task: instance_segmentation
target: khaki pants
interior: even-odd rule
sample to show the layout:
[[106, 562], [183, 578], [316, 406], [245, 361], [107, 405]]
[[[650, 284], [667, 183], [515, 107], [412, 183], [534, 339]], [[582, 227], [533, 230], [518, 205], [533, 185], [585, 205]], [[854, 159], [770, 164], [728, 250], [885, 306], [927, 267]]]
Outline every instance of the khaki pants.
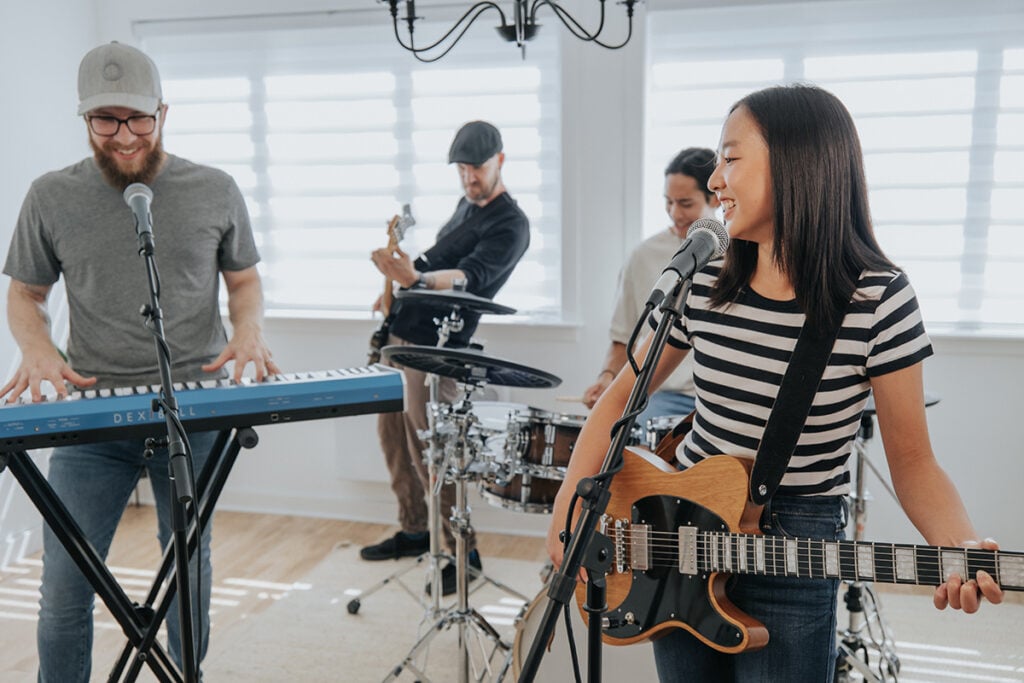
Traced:
[[[391, 479], [391, 485], [399, 505], [398, 521], [403, 531], [409, 533], [428, 531], [428, 509], [426, 498], [429, 487], [428, 469], [424, 457], [427, 446], [418, 436], [418, 432], [428, 429], [427, 405], [430, 399], [430, 389], [426, 373], [407, 367], [401, 367], [405, 377], [404, 412], [381, 413], [378, 417], [378, 435]], [[455, 501], [454, 484], [442, 486], [439, 508], [439, 514], [446, 544], [449, 550], [454, 550], [454, 537], [448, 521]], [[459, 389], [454, 379], [439, 376], [437, 401], [451, 404], [459, 395]], [[412, 345], [401, 338], [391, 335], [388, 340], [388, 345]], [[467, 539], [467, 549], [475, 548], [475, 537], [471, 534]]]

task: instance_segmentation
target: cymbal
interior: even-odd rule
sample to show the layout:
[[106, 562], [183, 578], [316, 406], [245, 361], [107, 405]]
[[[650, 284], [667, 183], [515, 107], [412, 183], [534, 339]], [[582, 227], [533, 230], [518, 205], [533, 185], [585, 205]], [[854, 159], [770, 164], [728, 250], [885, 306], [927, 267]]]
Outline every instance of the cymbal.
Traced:
[[[928, 407], [932, 406], [940, 402], [940, 398], [936, 395], [926, 392], [924, 393], [925, 402], [925, 406]], [[876, 412], [875, 408], [873, 393], [868, 399], [864, 409], [864, 412], [873, 416]]]
[[393, 345], [382, 348], [382, 357], [398, 365], [402, 365], [428, 373], [452, 378], [462, 383], [483, 383], [501, 386], [536, 388], [549, 388], [561, 385], [561, 379], [555, 375], [499, 358], [487, 356], [480, 351], [468, 348], [458, 349], [411, 345]]
[[448, 289], [444, 290], [410, 289], [397, 291], [394, 298], [415, 301], [428, 305], [446, 308], [463, 308], [473, 312], [497, 314], [516, 314], [516, 309], [496, 303], [492, 300], [461, 290]]

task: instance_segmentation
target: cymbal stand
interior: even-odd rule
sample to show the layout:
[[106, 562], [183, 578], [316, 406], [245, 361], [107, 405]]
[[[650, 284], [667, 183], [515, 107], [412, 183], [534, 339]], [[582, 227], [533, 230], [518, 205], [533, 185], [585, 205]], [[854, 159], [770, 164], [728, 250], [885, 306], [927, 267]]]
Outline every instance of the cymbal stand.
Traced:
[[[455, 487], [455, 502], [450, 520], [455, 537], [456, 602], [446, 609], [415, 643], [403, 661], [390, 672], [384, 681], [394, 681], [407, 669], [414, 673], [420, 682], [429, 683], [430, 679], [416, 661], [420, 654], [439, 633], [456, 625], [458, 636], [458, 683], [479, 682], [492, 679], [496, 667], [505, 663], [512, 647], [484, 617], [469, 605], [468, 579], [469, 575], [467, 539], [472, 535], [467, 482], [477, 476], [470, 468], [475, 456], [470, 429], [476, 423], [469, 395], [479, 387], [467, 383], [464, 398], [453, 407], [447, 421], [456, 427], [444, 437], [444, 470]], [[528, 602], [526, 597], [481, 574], [484, 580]], [[439, 498], [442, 481], [438, 480], [431, 492], [431, 498]], [[435, 577], [432, 593], [435, 598], [439, 593], [440, 581]]]
[[[839, 630], [838, 654], [834, 679], [835, 683], [847, 683], [854, 680], [861, 680], [876, 683], [896, 682], [901, 663], [895, 652], [893, 640], [883, 620], [879, 602], [870, 586], [859, 581], [844, 582], [847, 588], [844, 598], [849, 618], [846, 628]], [[874, 433], [874, 421], [872, 412], [866, 411], [862, 414], [860, 426], [852, 448], [856, 461], [856, 473], [853, 500], [854, 541], [863, 540], [866, 517], [866, 472], [868, 468], [875, 472], [884, 488], [895, 498], [895, 494], [871, 463], [867, 456], [867, 446]], [[870, 650], [877, 655], [877, 671], [871, 668], [871, 655]], [[855, 670], [860, 674], [860, 678], [852, 678]]]
[[[435, 618], [441, 613], [440, 602], [443, 561], [453, 562], [455, 558], [441, 550], [440, 488], [444, 478], [438, 476], [447, 466], [440, 466], [444, 452], [444, 445], [451, 431], [447, 418], [447, 405], [439, 402], [439, 377], [435, 374], [427, 374], [425, 381], [429, 387], [429, 402], [427, 407], [428, 429], [418, 436], [428, 443], [427, 462], [429, 489], [427, 498], [428, 516], [429, 549], [417, 557], [414, 563], [389, 575], [370, 587], [362, 591], [347, 604], [348, 614], [357, 614], [364, 598], [395, 582], [425, 607], [427, 619]], [[444, 347], [452, 334], [463, 330], [464, 322], [456, 305], [443, 319], [434, 318], [434, 322], [438, 327], [438, 347]], [[425, 599], [420, 592], [413, 592], [400, 578], [429, 560], [428, 572], [430, 589], [430, 600]]]

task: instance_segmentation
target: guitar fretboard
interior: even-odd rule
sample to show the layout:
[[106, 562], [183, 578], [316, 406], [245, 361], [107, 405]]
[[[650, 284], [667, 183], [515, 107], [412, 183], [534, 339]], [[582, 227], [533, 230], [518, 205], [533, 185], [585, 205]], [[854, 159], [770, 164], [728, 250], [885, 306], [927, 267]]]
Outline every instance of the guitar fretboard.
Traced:
[[617, 523], [611, 533], [615, 547], [617, 570], [621, 572], [671, 566], [681, 573], [691, 575], [717, 572], [810, 578], [827, 578], [851, 581], [937, 586], [955, 572], [965, 578], [975, 576], [978, 570], [987, 571], [1005, 590], [1024, 591], [1024, 553], [906, 544], [895, 544], [859, 541], [838, 541], [718, 532], [700, 531], [694, 527], [680, 527], [675, 531], [659, 531], [646, 524]]

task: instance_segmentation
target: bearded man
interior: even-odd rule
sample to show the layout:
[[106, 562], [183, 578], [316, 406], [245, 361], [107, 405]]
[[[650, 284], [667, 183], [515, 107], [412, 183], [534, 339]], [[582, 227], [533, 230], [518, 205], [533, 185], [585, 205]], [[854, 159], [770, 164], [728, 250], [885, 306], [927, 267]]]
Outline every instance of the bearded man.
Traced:
[[[461, 280], [468, 293], [492, 299], [505, 284], [530, 244], [529, 220], [506, 189], [501, 173], [505, 158], [501, 132], [491, 123], [477, 120], [466, 123], [456, 133], [449, 149], [449, 164], [455, 164], [462, 192], [452, 216], [439, 230], [434, 245], [414, 259], [397, 247], [374, 250], [370, 256], [379, 271], [404, 289], [446, 290]], [[377, 561], [424, 554], [430, 549], [426, 495], [431, 486], [424, 458], [425, 445], [419, 435], [428, 428], [427, 409], [429, 394], [423, 372], [405, 366], [404, 412], [383, 413], [378, 416], [378, 435], [399, 507], [398, 518], [401, 529], [388, 539], [360, 549], [363, 560]], [[443, 316], [446, 310], [400, 298], [392, 309], [388, 345], [436, 345], [439, 338], [436, 319]], [[467, 311], [463, 313], [463, 327], [449, 336], [448, 347], [468, 347], [481, 314]], [[475, 545], [475, 537], [469, 527], [466, 540], [471, 582], [481, 574], [482, 562]], [[438, 382], [438, 401], [451, 404], [456, 398], [459, 390], [453, 378], [441, 377]], [[450, 563], [442, 568], [442, 591], [445, 596], [455, 592], [457, 581], [456, 564]], [[446, 513], [456, 501], [451, 483], [440, 491], [440, 509]], [[455, 535], [449, 523], [441, 528], [447, 548], [455, 548]], [[373, 308], [380, 309], [380, 297]]]
[[[174, 382], [191, 382], [229, 376], [224, 364], [231, 360], [236, 381], [251, 361], [257, 380], [279, 371], [262, 336], [262, 286], [255, 266], [259, 260], [245, 204], [237, 185], [226, 173], [165, 153], [160, 139], [167, 114], [156, 64], [136, 48], [113, 42], [86, 53], [79, 67], [79, 114], [83, 116], [94, 156], [36, 179], [27, 192], [3, 270], [11, 278], [7, 303], [8, 323], [22, 354], [21, 366], [0, 393], [10, 402], [22, 397], [36, 401], [67, 397], [69, 389], [131, 387], [160, 384], [160, 372], [152, 334], [143, 323], [139, 305], [149, 302], [147, 270], [138, 252], [133, 215], [122, 194], [127, 185], [140, 182], [153, 189], [152, 216], [157, 236], [155, 261], [160, 278], [162, 311]], [[54, 448], [49, 461], [48, 481], [100, 556], [105, 558], [118, 521], [143, 470], [154, 488], [161, 545], [166, 549], [172, 537], [171, 494], [167, 447], [158, 447], [146, 458], [144, 439]], [[46, 525], [37, 639], [41, 682], [86, 683], [90, 680], [94, 591], [52, 531]], [[208, 526], [204, 531], [193, 613], [201, 615], [194, 652], [201, 658], [207, 647], [211, 571]], [[47, 302], [52, 287], [63, 276], [69, 311], [69, 336], [64, 354], [51, 338]], [[201, 471], [215, 440], [216, 432], [189, 433], [195, 471]], [[173, 604], [167, 618], [170, 654], [178, 666], [182, 667], [177, 604]], [[219, 311], [219, 280], [222, 276], [227, 293], [232, 335], [229, 341]]]

